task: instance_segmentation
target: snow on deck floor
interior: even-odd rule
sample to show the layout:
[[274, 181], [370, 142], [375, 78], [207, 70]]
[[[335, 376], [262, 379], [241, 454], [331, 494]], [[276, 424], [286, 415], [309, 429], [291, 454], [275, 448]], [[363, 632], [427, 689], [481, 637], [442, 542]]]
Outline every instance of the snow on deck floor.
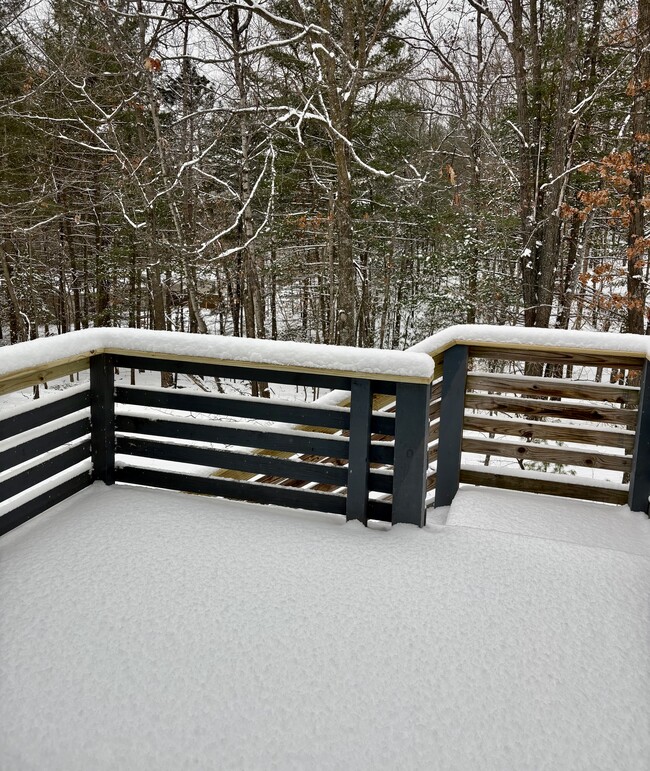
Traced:
[[515, 769], [647, 769], [650, 752], [650, 523], [617, 508], [513, 493], [462, 489], [450, 510], [448, 524], [373, 530], [332, 517], [150, 490], [96, 485], [0, 540], [0, 768], [9, 770], [166, 769]]

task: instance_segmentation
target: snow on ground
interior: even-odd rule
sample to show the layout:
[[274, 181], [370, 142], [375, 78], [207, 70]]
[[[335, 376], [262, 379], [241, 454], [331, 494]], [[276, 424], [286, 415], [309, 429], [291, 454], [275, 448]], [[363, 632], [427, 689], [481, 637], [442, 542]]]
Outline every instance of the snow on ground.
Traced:
[[638, 512], [631, 512], [627, 506], [597, 505], [587, 501], [574, 500], [569, 503], [563, 498], [524, 493], [514, 493], [502, 490], [491, 490], [488, 495], [482, 488], [466, 487], [459, 491], [446, 524], [456, 527], [468, 527], [567, 542], [650, 557], [650, 522], [645, 514]]
[[91, 769], [448, 769], [467, 770], [646, 769], [650, 752], [650, 522], [618, 508], [521, 494], [465, 489], [458, 494], [445, 524], [372, 530], [328, 516], [145, 489], [96, 485], [0, 540], [0, 768], [73, 771]]

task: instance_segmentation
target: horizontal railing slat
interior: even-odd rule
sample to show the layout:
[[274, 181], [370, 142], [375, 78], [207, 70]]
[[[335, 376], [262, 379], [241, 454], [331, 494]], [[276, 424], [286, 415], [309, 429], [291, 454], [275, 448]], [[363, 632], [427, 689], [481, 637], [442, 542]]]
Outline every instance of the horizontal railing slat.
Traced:
[[6, 513], [0, 516], [0, 536], [15, 528], [92, 484], [92, 471], [88, 470], [75, 476], [20, 505]]
[[604, 453], [591, 453], [575, 449], [570, 449], [530, 443], [518, 443], [487, 439], [477, 439], [464, 437], [462, 444], [462, 451], [467, 452], [558, 464], [627, 472], [631, 471], [632, 461], [631, 456], [619, 455], [612, 455]]
[[340, 514], [345, 514], [345, 497], [326, 493], [315, 493], [276, 486], [242, 482], [217, 477], [201, 477], [157, 470], [117, 466], [116, 471], [116, 481], [194, 493], [211, 495], [266, 504], [270, 504]]
[[462, 468], [460, 475], [461, 483], [504, 489], [590, 500], [600, 502], [618, 504], [626, 504], [628, 494], [627, 490], [604, 487], [600, 487], [570, 482], [561, 482], [554, 479], [544, 480], [525, 475], [519, 476], [500, 474], [494, 471], [473, 470]]
[[374, 471], [370, 471], [368, 477], [368, 490], [375, 492], [379, 492], [388, 494], [392, 494], [393, 490], [393, 473], [378, 473]]
[[[248, 483], [213, 477], [202, 477], [131, 467], [117, 467], [116, 472], [116, 481], [165, 489], [209, 495], [252, 502], [345, 515], [346, 507], [346, 500], [345, 496], [256, 483]], [[382, 521], [391, 521], [392, 506], [384, 502], [371, 500], [369, 504], [369, 518]]]
[[370, 421], [371, 431], [372, 434], [378, 434], [384, 436], [395, 436], [395, 416], [392, 414], [386, 413], [381, 415], [373, 414]]
[[[375, 492], [388, 493], [392, 494], [393, 486], [393, 477], [392, 473], [380, 473], [376, 471], [369, 471], [368, 489]], [[295, 478], [282, 475], [265, 475], [262, 479], [256, 480], [261, 483], [270, 484], [281, 484], [285, 486], [299, 487], [306, 484], [298, 474]], [[251, 481], [256, 474], [233, 471], [229, 473], [220, 473], [216, 475], [241, 481]], [[346, 486], [344, 485], [323, 482], [317, 483], [315, 487], [310, 489], [328, 492], [332, 492]]]
[[[234, 398], [218, 395], [205, 395], [175, 391], [155, 390], [130, 386], [119, 386], [114, 390], [117, 403], [222, 415], [226, 416], [339, 429], [349, 430], [350, 410], [332, 409], [296, 404], [279, 403], [265, 399], [250, 399]], [[385, 435], [394, 435], [395, 417], [389, 414], [372, 415], [371, 424], [373, 432]]]
[[386, 522], [392, 522], [392, 503], [382, 500], [370, 499], [368, 502], [368, 519]]
[[485, 346], [469, 345], [469, 358], [492, 359], [510, 361], [523, 361], [570, 365], [579, 365], [596, 367], [639, 370], [643, 368], [645, 356], [641, 354], [636, 356], [614, 351], [608, 351], [601, 353], [589, 353], [578, 351], [562, 351], [547, 349], [534, 350], [530, 349], [520, 349], [511, 347]]
[[76, 421], [22, 443], [0, 453], [0, 469], [4, 471], [34, 458], [90, 433], [90, 419], [86, 417]]
[[371, 463], [376, 463], [384, 465], [394, 465], [394, 445], [388, 445], [390, 444], [383, 445], [372, 442], [369, 451], [369, 459]]
[[15, 435], [32, 429], [72, 413], [90, 407], [90, 393], [88, 389], [83, 389], [67, 397], [50, 401], [44, 401], [27, 411], [0, 420], [0, 441]]
[[125, 414], [116, 416], [116, 431], [120, 432], [153, 435], [180, 439], [227, 444], [248, 447], [344, 459], [348, 458], [349, 444], [347, 438], [333, 437], [322, 438], [306, 433], [284, 433], [272, 432], [245, 427], [223, 426], [216, 422], [210, 425], [188, 422], [152, 419]]
[[598, 407], [594, 405], [580, 405], [551, 401], [479, 394], [466, 394], [465, 401], [466, 408], [512, 414], [562, 418], [568, 420], [574, 420], [623, 425], [635, 425], [637, 417], [637, 411], [632, 409], [609, 407]]
[[486, 373], [477, 374], [469, 373], [467, 379], [467, 390], [492, 391], [502, 393], [516, 393], [524, 395], [533, 395], [579, 399], [585, 399], [636, 406], [639, 401], [639, 389], [634, 387], [614, 385], [602, 383], [588, 383], [563, 379], [535, 377], [520, 375], [506, 375]]
[[89, 439], [63, 452], [9, 478], [0, 483], [0, 501], [3, 501], [26, 490], [40, 483], [82, 461], [90, 458], [90, 441]]
[[345, 467], [289, 460], [265, 455], [259, 455], [168, 443], [128, 437], [117, 437], [116, 452], [168, 461], [186, 463], [251, 472], [255, 474], [271, 474], [305, 481], [330, 483], [345, 486], [347, 482], [347, 468]]
[[608, 429], [593, 429], [571, 425], [533, 421], [524, 421], [513, 419], [470, 414], [466, 414], [464, 420], [464, 429], [474, 431], [507, 435], [533, 439], [545, 439], [557, 441], [621, 448], [631, 452], [634, 445], [634, 432], [624, 430]]
[[286, 423], [325, 427], [348, 430], [350, 417], [349, 411], [276, 403], [266, 399], [246, 400], [214, 395], [210, 396], [184, 393], [176, 391], [152, 390], [141, 388], [124, 386], [115, 388], [115, 398], [118, 403], [152, 407], [205, 413]]
[[[208, 466], [274, 476], [307, 482], [327, 483], [343, 487], [347, 484], [348, 467], [336, 466], [277, 458], [272, 456], [256, 455], [184, 445], [157, 442], [129, 437], [117, 437], [116, 448], [117, 453], [133, 455], [162, 460]], [[370, 489], [380, 492], [392, 492], [392, 475], [370, 472], [369, 477]]]

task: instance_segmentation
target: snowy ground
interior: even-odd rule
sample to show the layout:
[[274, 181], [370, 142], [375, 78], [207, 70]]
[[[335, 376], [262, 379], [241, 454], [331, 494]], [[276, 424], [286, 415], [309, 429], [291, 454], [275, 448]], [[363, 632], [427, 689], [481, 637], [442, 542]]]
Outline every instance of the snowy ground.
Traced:
[[467, 770], [647, 769], [650, 752], [650, 521], [623, 509], [523, 494], [462, 489], [448, 513], [437, 511], [426, 528], [365, 529], [333, 517], [151, 490], [97, 485], [0, 539], [0, 768], [12, 770], [163, 769], [450, 769]]

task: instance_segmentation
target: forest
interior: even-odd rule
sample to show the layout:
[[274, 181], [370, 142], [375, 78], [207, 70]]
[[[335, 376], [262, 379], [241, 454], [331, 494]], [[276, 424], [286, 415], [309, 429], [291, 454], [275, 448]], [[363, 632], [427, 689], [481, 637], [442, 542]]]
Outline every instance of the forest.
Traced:
[[650, 252], [650, 0], [397, 0], [4, 0], [0, 6], [0, 345], [91, 326], [122, 326], [401, 349], [452, 323], [473, 323], [644, 333], [650, 329], [647, 301]]

